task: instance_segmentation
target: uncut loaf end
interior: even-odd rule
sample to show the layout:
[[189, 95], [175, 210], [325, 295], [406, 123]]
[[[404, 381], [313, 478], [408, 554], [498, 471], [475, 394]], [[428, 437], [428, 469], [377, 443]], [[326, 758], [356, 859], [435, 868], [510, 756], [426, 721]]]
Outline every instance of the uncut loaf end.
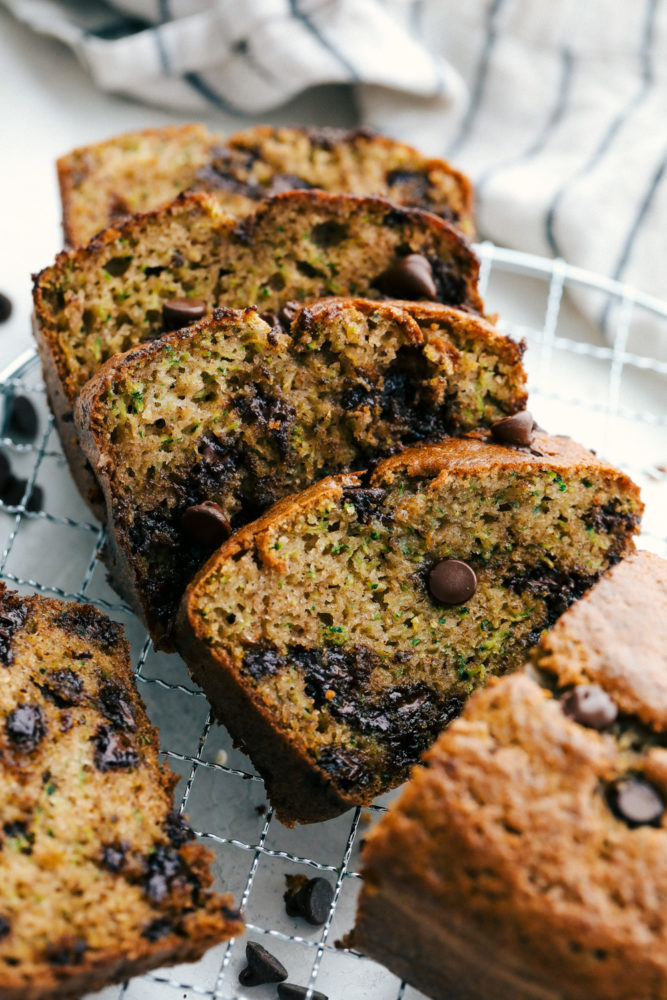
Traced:
[[[184, 588], [223, 537], [225, 520], [234, 529], [254, 519], [275, 501], [331, 473], [365, 466], [409, 443], [426, 438], [437, 440], [514, 413], [525, 405], [525, 375], [521, 362], [522, 348], [476, 316], [434, 303], [400, 303], [353, 299], [322, 299], [301, 308], [295, 303], [283, 328], [275, 316], [222, 309], [198, 324], [112, 359], [83, 389], [76, 412], [76, 430], [105, 495], [109, 528], [108, 563], [117, 586], [147, 623], [156, 642], [168, 647], [170, 630]], [[207, 520], [202, 502], [216, 505]]]
[[362, 856], [363, 884], [351, 944], [436, 1000], [511, 997], [523, 1000], [663, 1000], [667, 997], [667, 749], [667, 562], [649, 552], [637, 552], [605, 574], [588, 594], [567, 611], [533, 651], [531, 669], [497, 681], [471, 699], [461, 717], [440, 737], [395, 803], [366, 838]]
[[283, 822], [319, 820], [371, 799], [406, 779], [410, 767], [462, 707], [468, 694], [492, 675], [516, 669], [547, 627], [610, 566], [631, 550], [642, 506], [637, 489], [628, 477], [569, 440], [535, 432], [530, 448], [503, 447], [472, 436], [411, 449], [380, 463], [366, 482], [352, 476], [330, 479], [278, 504], [258, 521], [240, 530], [211, 558], [186, 591], [177, 623], [175, 642], [218, 715], [253, 758]]
[[[164, 304], [176, 298], [196, 299], [205, 313], [218, 306], [241, 308], [256, 304], [265, 311], [278, 312], [286, 302], [336, 294], [431, 300], [481, 313], [483, 306], [477, 291], [478, 261], [464, 238], [442, 219], [415, 209], [400, 209], [383, 199], [324, 194], [317, 191], [296, 191], [270, 199], [240, 223], [221, 212], [215, 201], [205, 194], [184, 195], [161, 211], [134, 217], [121, 228], [107, 230], [85, 247], [59, 255], [55, 264], [34, 277], [35, 331], [50, 401], [69, 463], [84, 496], [100, 508], [94, 480], [86, 470], [72, 423], [72, 408], [81, 388], [109, 357], [164, 334]], [[418, 255], [417, 275], [405, 259]]]
[[159, 762], [157, 732], [151, 726], [135, 687], [122, 628], [90, 606], [20, 595], [0, 586], [0, 996], [4, 1000], [49, 1000], [53, 997], [75, 997], [159, 966], [197, 960], [208, 948], [242, 931], [243, 925], [230, 897], [211, 892], [210, 853], [195, 842], [192, 830], [173, 805], [173, 788], [178, 778]]

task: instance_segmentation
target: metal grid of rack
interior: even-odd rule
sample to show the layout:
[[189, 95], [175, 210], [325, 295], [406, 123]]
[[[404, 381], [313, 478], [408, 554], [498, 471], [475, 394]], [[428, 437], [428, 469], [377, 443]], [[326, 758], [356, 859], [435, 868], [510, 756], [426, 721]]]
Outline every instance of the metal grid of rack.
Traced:
[[[259, 777], [220, 727], [214, 726], [205, 698], [193, 685], [178, 657], [156, 653], [139, 622], [108, 586], [99, 558], [105, 531], [92, 521], [70, 480], [45, 401], [38, 360], [32, 351], [19, 358], [0, 379], [0, 405], [6, 406], [12, 396], [30, 394], [40, 413], [40, 433], [36, 443], [21, 443], [0, 435], [0, 445], [10, 456], [14, 471], [27, 481], [23, 497], [15, 507], [0, 503], [0, 577], [20, 590], [90, 602], [125, 624], [133, 649], [136, 676], [153, 722], [161, 728], [162, 753], [179, 776], [180, 809], [187, 810], [200, 838], [215, 852], [214, 870], [222, 885], [234, 893], [247, 920], [248, 937], [266, 942], [289, 969], [291, 981], [328, 994], [332, 1000], [417, 1000], [420, 994], [362, 956], [335, 944], [351, 927], [359, 881], [357, 859], [364, 828], [384, 806], [382, 802], [325, 824], [288, 830], [274, 818]], [[481, 243], [481, 290], [490, 308], [499, 308], [503, 330], [526, 340], [531, 408], [543, 426], [575, 436], [630, 472], [641, 485], [648, 505], [641, 545], [667, 555], [667, 542], [659, 516], [667, 507], [667, 456], [664, 452], [667, 421], [667, 306], [620, 283], [553, 261]], [[243, 965], [244, 945], [238, 939], [216, 948], [198, 963], [153, 973], [102, 992], [105, 1000], [212, 997], [216, 1000], [246, 1000], [238, 985], [238, 972]], [[326, 924], [316, 930], [286, 916], [282, 900], [285, 874], [324, 874], [335, 888]], [[583, 322], [571, 302], [579, 295], [588, 311], [598, 309], [611, 333], [604, 339], [596, 326]], [[30, 498], [35, 485], [44, 489], [43, 510], [30, 511]], [[270, 986], [251, 991], [260, 1000], [276, 995]], [[646, 349], [646, 343], [656, 344], [663, 354]]]

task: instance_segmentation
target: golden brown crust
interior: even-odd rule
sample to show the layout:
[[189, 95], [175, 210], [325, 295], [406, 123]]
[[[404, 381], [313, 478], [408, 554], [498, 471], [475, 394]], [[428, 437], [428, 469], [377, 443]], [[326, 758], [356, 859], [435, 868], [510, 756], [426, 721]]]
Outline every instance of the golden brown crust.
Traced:
[[[401, 796], [366, 839], [363, 856], [364, 884], [351, 943], [438, 1000], [455, 993], [470, 1000], [509, 995], [531, 1000], [664, 1000], [667, 996], [667, 926], [663, 901], [667, 892], [667, 819], [633, 828], [611, 809], [607, 791], [617, 780], [642, 774], [667, 802], [667, 753], [663, 747], [667, 581], [667, 562], [641, 551], [608, 572], [582, 600], [569, 609], [535, 651], [534, 659], [559, 686], [554, 694], [526, 673], [501, 679], [473, 696], [462, 715], [425, 756], [426, 768], [417, 768]], [[600, 731], [586, 727], [564, 712], [557, 693], [578, 682], [601, 685], [622, 709], [619, 721]], [[420, 926], [409, 969], [398, 953], [395, 926]], [[649, 721], [663, 736], [656, 739], [644, 733], [636, 720]]]
[[[613, 698], [624, 713], [635, 715], [656, 730], [667, 730], [667, 561], [649, 552], [639, 550], [599, 579], [588, 598], [571, 608], [544, 638], [535, 651], [535, 664], [555, 675], [560, 686], [589, 683], [601, 685]], [[633, 668], [637, 661], [641, 661], [641, 669]]]

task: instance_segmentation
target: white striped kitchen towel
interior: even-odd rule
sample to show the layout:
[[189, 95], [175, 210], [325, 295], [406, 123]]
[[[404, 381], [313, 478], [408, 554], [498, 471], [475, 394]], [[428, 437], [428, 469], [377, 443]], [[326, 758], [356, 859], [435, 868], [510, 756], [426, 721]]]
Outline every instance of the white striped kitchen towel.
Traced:
[[[315, 83], [342, 82], [355, 86], [362, 123], [449, 157], [472, 176], [477, 188], [479, 230], [484, 237], [522, 250], [564, 256], [569, 262], [615, 277], [661, 299], [667, 299], [667, 0], [595, 0], [594, 4], [571, 0], [277, 0], [1, 0], [18, 18], [72, 46], [99, 87], [195, 116], [212, 106], [230, 115], [259, 116]], [[641, 349], [665, 356], [657, 330], [647, 326]], [[587, 300], [587, 307], [603, 325], [608, 318], [604, 304]]]

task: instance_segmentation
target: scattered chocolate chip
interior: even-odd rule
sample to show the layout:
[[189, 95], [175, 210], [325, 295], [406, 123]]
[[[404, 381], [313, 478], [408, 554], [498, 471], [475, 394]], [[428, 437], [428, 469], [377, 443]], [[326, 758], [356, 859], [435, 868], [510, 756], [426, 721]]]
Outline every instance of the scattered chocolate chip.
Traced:
[[221, 507], [213, 501], [205, 501], [187, 509], [181, 517], [181, 529], [194, 541], [208, 548], [216, 548], [229, 538], [231, 534], [231, 527]]
[[93, 641], [100, 644], [106, 651], [110, 650], [122, 639], [123, 629], [121, 624], [111, 620], [102, 615], [91, 605], [72, 603], [68, 608], [57, 616], [55, 623], [58, 627], [76, 635], [80, 638]]
[[[305, 1000], [308, 994], [308, 988], [287, 983], [279, 983], [277, 988], [279, 1000]], [[313, 989], [310, 994], [312, 1000], [328, 1000], [328, 997], [324, 994]]]
[[59, 940], [48, 945], [45, 949], [45, 955], [46, 959], [50, 964], [58, 966], [73, 966], [80, 965], [84, 955], [88, 947], [87, 943], [83, 938], [77, 937], [67, 937]]
[[257, 986], [269, 983], [278, 983], [284, 981], [288, 974], [281, 962], [262, 946], [255, 942], [249, 942], [246, 946], [246, 954], [247, 966], [239, 975], [239, 982], [243, 985], [248, 987]]
[[391, 297], [400, 299], [417, 300], [422, 299], [437, 300], [438, 292], [434, 279], [431, 265], [427, 258], [420, 254], [410, 254], [397, 260], [374, 281], [378, 289]]
[[579, 685], [563, 695], [560, 700], [564, 713], [580, 724], [596, 730], [602, 730], [609, 726], [616, 720], [618, 713], [618, 706], [603, 689], [596, 685]]
[[[17, 478], [10, 474], [9, 479], [0, 492], [0, 499], [6, 504], [10, 506], [19, 506], [23, 499], [27, 485], [27, 480]], [[25, 505], [26, 510], [36, 512], [42, 509], [43, 505], [43, 491], [39, 485], [34, 485]]]
[[658, 826], [665, 810], [665, 802], [657, 790], [647, 782], [639, 778], [628, 778], [617, 782], [608, 789], [608, 801], [615, 814], [631, 828], [647, 825]]
[[179, 297], [164, 302], [162, 310], [164, 331], [168, 332], [180, 329], [189, 325], [204, 317], [207, 311], [206, 303], [202, 300]]
[[114, 681], [104, 681], [101, 685], [99, 691], [100, 708], [105, 717], [115, 726], [120, 729], [132, 731], [136, 729], [136, 722], [133, 709], [122, 687]]
[[436, 562], [428, 573], [428, 588], [431, 595], [438, 602], [448, 605], [458, 605], [466, 602], [473, 596], [477, 588], [477, 579], [474, 570], [466, 563], [460, 560], [450, 559]]
[[9, 461], [4, 453], [0, 451], [0, 493], [3, 491], [12, 476], [11, 469]]
[[6, 937], [10, 932], [10, 925], [8, 920], [4, 916], [0, 915], [0, 939]]
[[130, 844], [124, 842], [115, 843], [104, 845], [102, 851], [102, 864], [108, 871], [116, 873], [124, 866], [126, 854]]
[[16, 747], [22, 750], [29, 751], [34, 750], [46, 734], [47, 728], [45, 716], [41, 707], [35, 704], [20, 704], [8, 716], [5, 723], [5, 729], [9, 738]]
[[5, 425], [7, 435], [14, 440], [23, 441], [31, 441], [35, 439], [38, 429], [38, 419], [37, 412], [31, 400], [25, 396], [15, 396], [9, 405]]
[[513, 415], [494, 422], [491, 427], [491, 435], [496, 442], [503, 444], [518, 446], [529, 446], [532, 440], [535, 423], [533, 416], [529, 411], [523, 410]]
[[179, 847], [189, 841], [195, 839], [195, 832], [187, 821], [180, 813], [175, 810], [171, 810], [166, 817], [165, 824], [167, 835], [170, 841], [175, 847]]
[[0, 605], [0, 663], [7, 667], [11, 666], [13, 659], [12, 643], [14, 634], [24, 625], [27, 617], [27, 609], [24, 603], [16, 593], [6, 592]]
[[4, 323], [10, 318], [13, 308], [12, 303], [8, 296], [3, 293], [0, 293], [0, 323]]
[[170, 917], [162, 917], [153, 921], [144, 928], [142, 932], [142, 937], [146, 938], [149, 942], [154, 942], [171, 934], [174, 929]]
[[307, 881], [291, 898], [290, 905], [291, 915], [297, 915], [302, 917], [309, 923], [316, 926], [324, 924], [329, 914], [334, 894], [333, 888], [325, 878], [317, 877]]
[[135, 749], [120, 735], [112, 730], [110, 726], [103, 725], [98, 729], [95, 739], [95, 766], [102, 772], [112, 769], [132, 768], [137, 765], [139, 758]]

